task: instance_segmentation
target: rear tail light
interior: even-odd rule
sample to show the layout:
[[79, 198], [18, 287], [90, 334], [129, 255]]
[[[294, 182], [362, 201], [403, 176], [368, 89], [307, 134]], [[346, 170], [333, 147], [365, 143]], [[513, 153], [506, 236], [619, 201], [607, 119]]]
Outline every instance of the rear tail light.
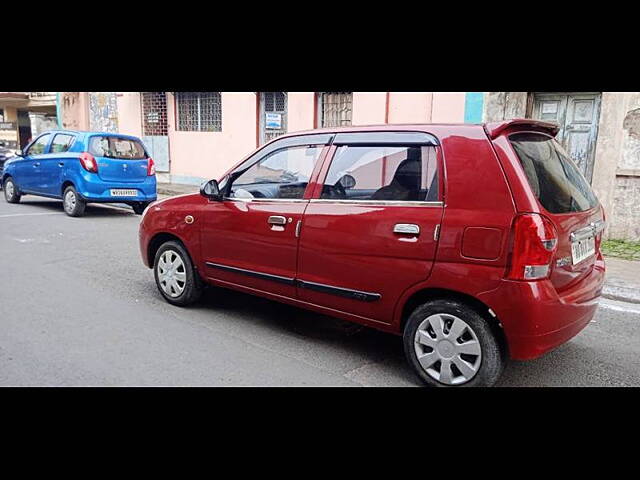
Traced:
[[538, 214], [523, 214], [517, 216], [513, 225], [514, 241], [510, 267], [507, 275], [508, 279], [529, 281], [545, 279], [549, 276], [554, 255], [557, 248], [558, 238], [555, 227], [550, 220]]
[[151, 176], [155, 175], [155, 164], [152, 158], [148, 158], [147, 176]]
[[80, 156], [80, 162], [84, 169], [90, 172], [97, 173], [98, 171], [98, 167], [97, 163], [95, 159], [91, 154], [87, 152], [83, 152]]

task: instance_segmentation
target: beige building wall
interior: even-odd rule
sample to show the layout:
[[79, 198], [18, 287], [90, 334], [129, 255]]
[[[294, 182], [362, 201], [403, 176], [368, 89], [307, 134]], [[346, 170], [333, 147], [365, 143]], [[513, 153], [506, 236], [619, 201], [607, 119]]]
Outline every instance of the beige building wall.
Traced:
[[116, 96], [118, 113], [118, 128], [120, 133], [142, 137], [142, 123], [141, 100], [141, 96], [139, 92], [117, 92]]

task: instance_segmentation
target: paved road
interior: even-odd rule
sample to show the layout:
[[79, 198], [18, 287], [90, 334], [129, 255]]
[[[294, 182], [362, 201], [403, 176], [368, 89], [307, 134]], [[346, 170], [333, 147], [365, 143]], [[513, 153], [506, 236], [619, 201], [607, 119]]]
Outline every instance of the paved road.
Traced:
[[[77, 219], [64, 216], [60, 203], [26, 196], [20, 205], [9, 205], [0, 198], [0, 385], [337, 385], [413, 386], [418, 384], [404, 362], [400, 338], [243, 294], [219, 290], [210, 291], [196, 307], [182, 309], [166, 304], [155, 289], [152, 272], [143, 266], [138, 254], [137, 231], [139, 219], [130, 210], [106, 206], [87, 206], [87, 216]], [[601, 307], [592, 324], [571, 342], [535, 362], [512, 362], [499, 383], [505, 386], [611, 386], [640, 385], [640, 306], [609, 302]]]

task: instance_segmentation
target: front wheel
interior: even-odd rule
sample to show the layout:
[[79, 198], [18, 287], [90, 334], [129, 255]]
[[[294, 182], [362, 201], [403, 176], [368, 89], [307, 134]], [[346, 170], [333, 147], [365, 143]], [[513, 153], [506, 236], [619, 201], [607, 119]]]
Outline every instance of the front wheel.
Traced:
[[424, 383], [431, 386], [492, 386], [499, 378], [505, 366], [505, 355], [501, 345], [487, 320], [469, 306], [457, 301], [441, 299], [428, 302], [416, 308], [409, 318], [405, 326], [403, 340], [407, 360]]
[[186, 306], [197, 301], [201, 295], [202, 291], [202, 282], [193, 266], [189, 255], [183, 245], [175, 241], [168, 241], [159, 248], [155, 256], [154, 263], [154, 273], [157, 287], [164, 298], [170, 303], [177, 306]]
[[65, 189], [63, 196], [63, 204], [64, 210], [66, 214], [72, 217], [79, 217], [83, 215], [85, 210], [86, 204], [84, 200], [79, 196], [73, 186], [70, 186]]
[[13, 179], [10, 177], [5, 180], [3, 187], [5, 199], [9, 203], [20, 203], [21, 196], [15, 184]]

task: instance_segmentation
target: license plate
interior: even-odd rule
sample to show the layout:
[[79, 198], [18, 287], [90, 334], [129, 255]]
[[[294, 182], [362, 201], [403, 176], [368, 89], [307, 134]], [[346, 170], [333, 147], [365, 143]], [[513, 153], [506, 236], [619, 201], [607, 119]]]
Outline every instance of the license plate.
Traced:
[[588, 237], [586, 239], [574, 242], [573, 241], [571, 245], [572, 255], [572, 259], [573, 265], [575, 265], [595, 254], [595, 241], [594, 237]]
[[111, 189], [110, 192], [111, 196], [123, 197], [128, 196], [137, 196], [138, 192], [136, 189]]

